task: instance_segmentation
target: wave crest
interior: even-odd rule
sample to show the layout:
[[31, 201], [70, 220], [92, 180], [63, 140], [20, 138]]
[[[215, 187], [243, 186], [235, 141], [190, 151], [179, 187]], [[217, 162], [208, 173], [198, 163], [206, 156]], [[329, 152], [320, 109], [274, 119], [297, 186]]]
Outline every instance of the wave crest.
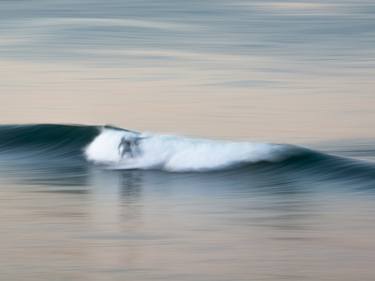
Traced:
[[[105, 165], [111, 169], [159, 169], [177, 172], [200, 171], [210, 171], [230, 168], [253, 163], [266, 162], [277, 162], [285, 159], [296, 153], [296, 148], [288, 145], [260, 143], [218, 141], [202, 139], [197, 139], [171, 135], [163, 135], [142, 133], [138, 133], [107, 128], [104, 128], [100, 134], [86, 147], [85, 152], [86, 157], [89, 161], [99, 164]], [[123, 138], [128, 139], [140, 139], [139, 144], [139, 155], [134, 157], [122, 156], [118, 149]]]

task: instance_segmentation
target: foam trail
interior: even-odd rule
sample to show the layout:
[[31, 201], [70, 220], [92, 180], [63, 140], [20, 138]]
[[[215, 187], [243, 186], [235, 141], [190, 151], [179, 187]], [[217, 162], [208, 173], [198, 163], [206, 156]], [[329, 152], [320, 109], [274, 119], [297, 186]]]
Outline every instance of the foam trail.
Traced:
[[[259, 143], [218, 141], [201, 139], [197, 139], [170, 135], [142, 134], [126, 131], [116, 130], [104, 128], [100, 134], [86, 147], [85, 152], [86, 158], [92, 162], [105, 165], [109, 168], [114, 169], [159, 169], [177, 172], [219, 170], [245, 164], [261, 162], [265, 161], [270, 162], [275, 162], [280, 161], [290, 156], [290, 146], [286, 145]], [[140, 138], [139, 148], [140, 152], [136, 157], [122, 157], [119, 151], [119, 145], [122, 138], [132, 139], [133, 138]]]

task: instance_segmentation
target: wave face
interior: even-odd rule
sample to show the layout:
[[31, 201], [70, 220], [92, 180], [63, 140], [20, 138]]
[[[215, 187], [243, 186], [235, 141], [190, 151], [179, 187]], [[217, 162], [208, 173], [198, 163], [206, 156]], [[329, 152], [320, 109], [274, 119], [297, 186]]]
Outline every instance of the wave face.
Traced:
[[18, 155], [24, 158], [33, 157], [31, 156], [49, 158], [53, 157], [64, 158], [69, 157], [78, 158], [82, 158], [82, 149], [96, 137], [100, 131], [97, 126], [62, 125], [43, 124], [37, 125], [4, 125], [0, 126], [0, 154], [9, 156], [14, 155]]

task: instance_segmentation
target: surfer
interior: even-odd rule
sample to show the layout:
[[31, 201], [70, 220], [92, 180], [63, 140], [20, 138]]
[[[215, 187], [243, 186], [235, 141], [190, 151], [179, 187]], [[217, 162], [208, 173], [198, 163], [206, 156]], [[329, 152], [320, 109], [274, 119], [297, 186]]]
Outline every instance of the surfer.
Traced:
[[133, 158], [138, 155], [140, 154], [140, 150], [139, 145], [140, 140], [139, 138], [129, 139], [125, 138], [127, 137], [123, 137], [120, 142], [118, 146], [118, 150], [120, 155], [122, 158], [127, 155], [131, 158]]

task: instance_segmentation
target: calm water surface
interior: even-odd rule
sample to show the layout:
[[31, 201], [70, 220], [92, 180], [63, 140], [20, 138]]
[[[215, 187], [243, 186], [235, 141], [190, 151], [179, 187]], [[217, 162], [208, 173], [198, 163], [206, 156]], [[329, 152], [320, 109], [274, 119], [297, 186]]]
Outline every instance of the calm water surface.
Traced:
[[159, 0], [155, 1], [99, 0], [35, 0], [31, 1], [0, 1], [0, 85], [1, 123], [47, 123], [111, 124], [137, 130], [173, 132], [191, 135], [232, 139], [253, 139], [293, 143], [350, 138], [375, 138], [374, 84], [375, 56], [375, 2], [371, 0], [287, 1], [244, 1], [201, 0], [197, 1]]
[[[363, 280], [372, 280], [375, 276], [373, 265], [375, 247], [373, 239], [375, 233], [373, 213], [375, 209], [373, 194], [357, 195], [325, 191], [318, 192], [313, 189], [322, 183], [312, 185], [310, 190], [284, 175], [270, 182], [259, 180], [245, 184], [233, 179], [210, 177], [183, 176], [135, 172], [114, 173], [91, 170], [82, 186], [62, 184], [37, 184], [29, 185], [1, 184], [1, 259], [1, 274], [7, 280], [162, 280], [352, 280], [359, 277]], [[324, 189], [339, 188], [325, 183]]]

